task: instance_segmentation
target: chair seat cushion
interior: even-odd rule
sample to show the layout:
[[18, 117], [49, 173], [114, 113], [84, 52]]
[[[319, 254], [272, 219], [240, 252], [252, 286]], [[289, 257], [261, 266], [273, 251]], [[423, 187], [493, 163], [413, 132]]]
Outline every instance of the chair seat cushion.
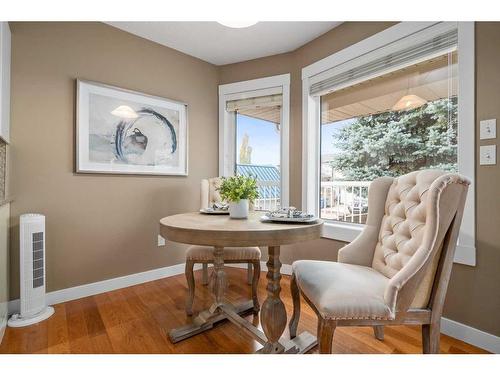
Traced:
[[[224, 260], [229, 261], [247, 261], [260, 260], [261, 254], [259, 247], [225, 247], [224, 250]], [[214, 256], [213, 254], [214, 248], [209, 246], [190, 246], [186, 254], [186, 260], [195, 261], [214, 261]]]
[[323, 318], [336, 320], [355, 319], [392, 319], [393, 317], [389, 308], [384, 301], [384, 292], [389, 279], [377, 271], [369, 267], [335, 262], [306, 260], [295, 261], [292, 266], [299, 288], [307, 298], [316, 308]]

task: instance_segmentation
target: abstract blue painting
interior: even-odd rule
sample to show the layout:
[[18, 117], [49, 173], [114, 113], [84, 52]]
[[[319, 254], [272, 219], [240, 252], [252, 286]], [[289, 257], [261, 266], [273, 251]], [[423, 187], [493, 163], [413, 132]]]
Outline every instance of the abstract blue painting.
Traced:
[[187, 108], [186, 104], [154, 96], [88, 81], [78, 81], [77, 136], [77, 172], [96, 173], [160, 174], [165, 175], [187, 175]]

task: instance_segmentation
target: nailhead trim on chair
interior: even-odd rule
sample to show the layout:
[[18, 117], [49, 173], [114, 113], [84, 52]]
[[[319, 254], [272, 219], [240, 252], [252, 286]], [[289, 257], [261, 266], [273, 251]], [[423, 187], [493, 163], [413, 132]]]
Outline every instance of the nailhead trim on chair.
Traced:
[[379, 320], [388, 321], [393, 320], [396, 318], [392, 318], [373, 316], [366, 316], [362, 317], [324, 317], [324, 319], [333, 320]]

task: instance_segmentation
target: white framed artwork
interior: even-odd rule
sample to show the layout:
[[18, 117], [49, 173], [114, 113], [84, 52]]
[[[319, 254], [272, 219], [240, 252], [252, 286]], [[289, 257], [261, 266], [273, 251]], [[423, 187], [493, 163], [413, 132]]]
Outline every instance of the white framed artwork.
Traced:
[[77, 80], [76, 173], [142, 174], [153, 175], [175, 175], [188, 176], [187, 146], [187, 104], [179, 102], [90, 81]]

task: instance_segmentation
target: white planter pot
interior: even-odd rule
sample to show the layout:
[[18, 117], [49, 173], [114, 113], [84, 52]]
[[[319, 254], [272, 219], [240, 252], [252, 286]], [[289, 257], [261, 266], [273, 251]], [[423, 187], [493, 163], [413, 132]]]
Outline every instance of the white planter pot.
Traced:
[[230, 218], [239, 219], [243, 219], [248, 217], [249, 207], [249, 203], [248, 199], [242, 199], [237, 202], [229, 202], [229, 214]]

